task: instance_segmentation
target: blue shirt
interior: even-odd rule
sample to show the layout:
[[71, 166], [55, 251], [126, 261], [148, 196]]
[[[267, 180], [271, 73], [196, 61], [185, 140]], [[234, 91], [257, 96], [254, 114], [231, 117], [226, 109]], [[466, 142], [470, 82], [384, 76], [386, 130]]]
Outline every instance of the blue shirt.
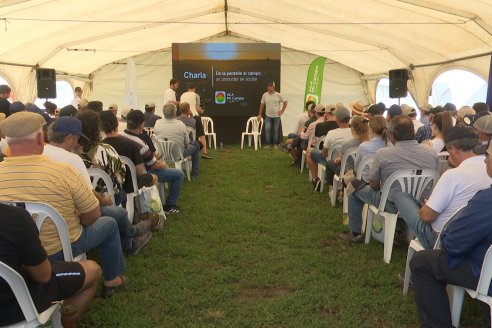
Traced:
[[[449, 222], [445, 230], [441, 234], [441, 247], [447, 255], [449, 267], [454, 268], [461, 264], [464, 260], [468, 262], [473, 274], [477, 277], [479, 277], [486, 252], [492, 244], [492, 207], [490, 201], [492, 198], [492, 187], [480, 191], [469, 201], [467, 205], [456, 218]], [[491, 296], [492, 289], [492, 284], [488, 291]]]

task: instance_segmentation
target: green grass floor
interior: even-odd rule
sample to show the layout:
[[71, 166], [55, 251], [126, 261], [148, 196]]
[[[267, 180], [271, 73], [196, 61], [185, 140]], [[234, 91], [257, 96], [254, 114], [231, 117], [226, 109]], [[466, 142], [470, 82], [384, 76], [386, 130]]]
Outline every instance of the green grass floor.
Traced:
[[[136, 256], [127, 258], [128, 290], [107, 300], [96, 299], [82, 319], [80, 327], [353, 327], [418, 327], [413, 291], [405, 298], [396, 275], [404, 271], [407, 246], [394, 247], [391, 265], [383, 262], [383, 245], [373, 240], [369, 245], [350, 245], [338, 240], [337, 235], [348, 228], [342, 225], [341, 206], [331, 208], [327, 193], [315, 193], [307, 179], [307, 172], [292, 168], [288, 156], [280, 151], [271, 149], [251, 150], [232, 146], [210, 152], [214, 159], [200, 162], [200, 176], [197, 181], [184, 183], [179, 203], [182, 208], [181, 214], [169, 216], [162, 231], [154, 234], [150, 243]], [[463, 327], [481, 327], [481, 303], [466, 299], [461, 322]]]

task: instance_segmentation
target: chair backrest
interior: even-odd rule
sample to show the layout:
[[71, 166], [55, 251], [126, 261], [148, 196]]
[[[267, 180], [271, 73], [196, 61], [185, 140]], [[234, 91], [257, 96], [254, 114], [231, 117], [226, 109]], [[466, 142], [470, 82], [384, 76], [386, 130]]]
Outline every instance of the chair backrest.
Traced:
[[145, 133], [146, 133], [151, 137], [153, 137], [155, 135], [154, 130], [154, 128], [152, 127], [144, 127], [144, 129]]
[[167, 163], [173, 163], [178, 162], [183, 160], [184, 158], [183, 154], [177, 143], [168, 140], [154, 139], [154, 143], [159, 145], [155, 148], [158, 149], [159, 156], [161, 161], [165, 161]]
[[[25, 281], [21, 275], [16, 271], [6, 264], [0, 261], [0, 275], [10, 287], [15, 296], [24, 316], [27, 323], [38, 322], [39, 318], [37, 310], [33, 302]], [[38, 325], [33, 325], [34, 327]]]
[[328, 160], [333, 160], [338, 153], [339, 155], [340, 147], [340, 146], [336, 147], [330, 147], [328, 150], [328, 154], [326, 158]]
[[194, 141], [197, 140], [196, 137], [196, 129], [188, 126], [185, 128], [187, 129], [187, 133], [189, 134], [190, 141]]
[[356, 179], [361, 180], [366, 167], [369, 168], [371, 168], [370, 167], [374, 161], [374, 156], [365, 156], [360, 162], [356, 169]]
[[439, 178], [437, 170], [423, 170], [420, 169], [416, 170], [400, 170], [393, 173], [386, 181], [383, 187], [378, 212], [384, 212], [385, 205], [387, 201], [391, 187], [394, 183], [398, 182], [402, 191], [406, 192], [416, 199], [420, 199], [423, 192], [431, 184], [435, 184]]
[[215, 133], [214, 129], [214, 125], [213, 120], [209, 117], [202, 116], [201, 119], [205, 134], [211, 133]]
[[108, 194], [111, 196], [113, 204], [115, 204], [114, 193], [114, 188], [113, 183], [110, 177], [106, 172], [99, 168], [95, 168], [93, 167], [88, 169], [89, 174], [92, 179], [92, 184], [93, 188], [96, 188], [98, 181], [101, 180], [103, 181], [108, 191]]
[[[321, 150], [323, 146], [326, 135], [324, 135], [319, 137], [315, 145], [315, 149]], [[313, 134], [310, 138], [308, 142], [308, 145], [310, 145], [312, 140], [313, 137], [314, 139], [314, 132]]]
[[443, 151], [437, 154], [438, 161], [437, 168], [439, 175], [441, 175], [447, 170], [450, 168], [448, 164], [449, 153], [447, 151]]
[[246, 124], [246, 128], [245, 132], [251, 134], [256, 133], [261, 134], [263, 125], [263, 118], [260, 119], [260, 121], [258, 121], [257, 117], [250, 117], [247, 122]]
[[352, 159], [352, 162], [355, 163], [355, 158], [357, 154], [357, 147], [356, 147], [346, 150], [341, 159], [340, 176], [342, 176], [345, 174], [347, 163], [349, 159]]
[[127, 157], [125, 156], [120, 156], [120, 158], [125, 165], [127, 166], [130, 171], [132, 179], [133, 192], [137, 192], [138, 190], [137, 177], [135, 164]]
[[476, 292], [478, 293], [477, 298], [484, 297], [488, 297], [488, 293], [492, 277], [492, 244], [488, 249], [484, 258], [484, 263], [483, 261], [480, 277], [477, 286]]
[[260, 135], [262, 134], [262, 131], [264, 120], [262, 117], [259, 122], [257, 121], [258, 128], [257, 130]]

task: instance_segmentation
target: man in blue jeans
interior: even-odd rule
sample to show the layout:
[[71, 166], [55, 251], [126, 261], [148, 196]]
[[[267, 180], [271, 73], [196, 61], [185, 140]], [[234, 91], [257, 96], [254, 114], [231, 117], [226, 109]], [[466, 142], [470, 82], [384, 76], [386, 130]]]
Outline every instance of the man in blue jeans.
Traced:
[[449, 159], [455, 168], [449, 169], [443, 173], [434, 188], [428, 200], [423, 205], [409, 194], [400, 191], [395, 193], [393, 199], [398, 210], [408, 226], [417, 237], [425, 249], [432, 249], [439, 234], [446, 222], [468, 203], [471, 198], [479, 191], [488, 188], [492, 183], [492, 179], [486, 175], [486, 166], [484, 162], [484, 156], [475, 154], [473, 149], [480, 144], [478, 133], [470, 126], [459, 124], [450, 129], [445, 137], [446, 148], [449, 153]]
[[[264, 109], [265, 111], [265, 147], [268, 148], [272, 146], [272, 145], [276, 148], [278, 148], [279, 138], [279, 130], [281, 121], [281, 117], [285, 111], [287, 106], [287, 100], [280, 93], [275, 91], [275, 82], [269, 82], [267, 86], [267, 92], [264, 93], [261, 100], [259, 112], [258, 117], [258, 121], [260, 121], [262, 117]], [[273, 143], [272, 140], [272, 125], [273, 127]]]

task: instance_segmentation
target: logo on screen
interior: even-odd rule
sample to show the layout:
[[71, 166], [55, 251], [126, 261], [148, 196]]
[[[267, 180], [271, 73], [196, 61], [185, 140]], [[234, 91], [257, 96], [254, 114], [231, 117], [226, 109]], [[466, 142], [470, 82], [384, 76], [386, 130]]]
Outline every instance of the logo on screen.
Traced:
[[216, 91], [215, 94], [215, 103], [218, 104], [225, 104], [226, 102], [226, 93], [223, 91]]
[[309, 101], [313, 101], [317, 104], [319, 103], [319, 99], [318, 95], [311, 94], [307, 94], [306, 101], [306, 102]]

